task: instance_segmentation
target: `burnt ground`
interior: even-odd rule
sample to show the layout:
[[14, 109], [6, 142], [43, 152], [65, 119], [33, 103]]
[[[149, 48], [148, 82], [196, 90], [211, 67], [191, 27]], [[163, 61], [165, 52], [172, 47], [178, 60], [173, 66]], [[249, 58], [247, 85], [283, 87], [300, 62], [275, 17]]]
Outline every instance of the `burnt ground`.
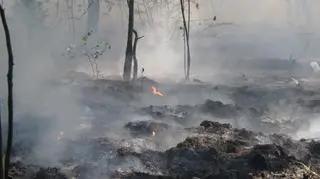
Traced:
[[[96, 179], [109, 178], [228, 178], [299, 178], [304, 179], [319, 178], [320, 168], [320, 143], [314, 138], [296, 135], [301, 131], [308, 131], [312, 121], [320, 109], [320, 92], [317, 87], [298, 87], [286, 82], [244, 83], [240, 85], [210, 85], [204, 82], [198, 82], [190, 84], [162, 84], [145, 78], [133, 84], [128, 84], [121, 81], [103, 80], [90, 80], [78, 82], [71, 85], [82, 97], [78, 103], [90, 112], [84, 123], [74, 124], [65, 128], [61, 136], [55, 131], [58, 138], [45, 139], [50, 148], [59, 148], [53, 152], [39, 151], [39, 139], [43, 139], [46, 132], [50, 130], [50, 122], [32, 117], [27, 125], [21, 121], [16, 123], [16, 136], [14, 144], [13, 158], [10, 175], [15, 179], [30, 178], [37, 179], [58, 178]], [[150, 91], [151, 84], [155, 86], [164, 93], [164, 97], [152, 95]], [[75, 136], [70, 135], [78, 125], [82, 127]], [[31, 132], [34, 137], [26, 138]]]

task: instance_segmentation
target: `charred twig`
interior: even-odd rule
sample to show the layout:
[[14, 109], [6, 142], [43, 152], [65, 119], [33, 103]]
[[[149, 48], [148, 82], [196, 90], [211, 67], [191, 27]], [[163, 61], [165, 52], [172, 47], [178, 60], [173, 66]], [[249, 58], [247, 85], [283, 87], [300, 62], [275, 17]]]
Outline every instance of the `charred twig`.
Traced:
[[141, 71], [141, 88], [143, 91], [143, 86], [144, 74], [143, 76], [144, 72], [144, 68], [142, 66]]
[[136, 55], [136, 51], [138, 40], [144, 37], [144, 36], [139, 37], [137, 32], [134, 28], [133, 31], [133, 32], [135, 36], [133, 48], [133, 55], [132, 53], [134, 64], [133, 79], [136, 80], [137, 78], [138, 65], [138, 61]]
[[5, 179], [8, 179], [9, 167], [10, 161], [10, 157], [12, 145], [13, 131], [13, 79], [13, 70], [14, 62], [12, 48], [11, 43], [9, 30], [6, 19], [4, 10], [1, 4], [0, 7], [0, 12], [1, 18], [3, 25], [6, 40], [8, 56], [8, 71], [7, 75], [8, 95], [8, 126], [7, 147], [5, 158]]

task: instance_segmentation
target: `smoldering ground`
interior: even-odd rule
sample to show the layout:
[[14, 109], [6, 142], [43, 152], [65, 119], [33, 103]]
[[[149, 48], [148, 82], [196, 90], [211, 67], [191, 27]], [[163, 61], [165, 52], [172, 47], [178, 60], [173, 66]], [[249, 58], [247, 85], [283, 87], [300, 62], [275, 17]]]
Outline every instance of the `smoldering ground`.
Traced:
[[[45, 167], [54, 166], [66, 169], [76, 166], [80, 168], [80, 172], [98, 178], [118, 170], [133, 171], [161, 174], [161, 169], [146, 165], [144, 160], [131, 156], [121, 159], [117, 158], [117, 153], [126, 154], [126, 151], [116, 151], [129, 148], [132, 153], [142, 153], [147, 150], [166, 151], [181, 142], [189, 135], [196, 135], [184, 128], [198, 126], [204, 120], [212, 120], [232, 123], [234, 127], [245, 128], [255, 131], [288, 133], [293, 136], [305, 132], [304, 137], [309, 135], [308, 121], [312, 121], [310, 131], [314, 133], [316, 123], [317, 107], [310, 109], [296, 102], [304, 100], [306, 104], [318, 95], [315, 89], [300, 91], [290, 81], [291, 75], [300, 74], [295, 78], [308, 77], [309, 73], [299, 74], [299, 70], [310, 72], [309, 63], [301, 60], [320, 56], [316, 48], [319, 44], [317, 31], [319, 27], [316, 18], [318, 12], [314, 9], [318, 4], [317, 0], [309, 1], [305, 6], [295, 5], [299, 1], [286, 1], [280, 2], [275, 0], [257, 3], [253, 0], [237, 1], [199, 1], [199, 10], [193, 7], [191, 29], [192, 78], [197, 78], [206, 83], [190, 86], [175, 83], [183, 78], [183, 41], [179, 25], [180, 13], [172, 12], [164, 5], [158, 5], [139, 17], [135, 27], [144, 38], [139, 42], [138, 51], [139, 64], [145, 68], [144, 75], [162, 82], [157, 87], [164, 93], [164, 97], [154, 96], [146, 82], [143, 91], [122, 83], [103, 80], [93, 81], [86, 57], [81, 56], [75, 59], [69, 59], [61, 55], [70, 44], [78, 45], [86, 30], [85, 16], [80, 16], [86, 9], [74, 4], [75, 16], [81, 18], [73, 18], [76, 33], [72, 34], [70, 14], [65, 5], [61, 4], [57, 19], [55, 2], [44, 4], [43, 9], [48, 9], [48, 15], [43, 21], [35, 22], [29, 18], [33, 12], [16, 10], [23, 7], [5, 2], [13, 42], [16, 65], [14, 78], [15, 88], [15, 122], [14, 155], [25, 163]], [[99, 38], [107, 41], [112, 46], [98, 60], [100, 70], [104, 76], [121, 74], [126, 35], [127, 9], [124, 3], [120, 8], [116, 3], [112, 10], [105, 15], [106, 9], [102, 6]], [[73, 83], [65, 83], [64, 79], [69, 69], [85, 71], [86, 80], [72, 79]], [[1, 59], [1, 80], [0, 94], [5, 100], [6, 92], [5, 83], [6, 61]], [[293, 71], [288, 67], [290, 55], [298, 59], [297, 63], [303, 65]], [[1, 43], [1, 58], [6, 60], [5, 44]], [[93, 163], [93, 171], [83, 169], [87, 163]], [[313, 34], [304, 36], [298, 34], [302, 29]], [[204, 104], [212, 105], [207, 112], [200, 106]], [[282, 84], [273, 88], [268, 86], [280, 81]], [[223, 103], [204, 103], [208, 99]], [[32, 30], [28, 30], [30, 23], [36, 23]], [[141, 114], [140, 110], [151, 106], [148, 110]], [[216, 22], [211, 21], [214, 15], [218, 16]], [[262, 122], [266, 117], [272, 121]]]

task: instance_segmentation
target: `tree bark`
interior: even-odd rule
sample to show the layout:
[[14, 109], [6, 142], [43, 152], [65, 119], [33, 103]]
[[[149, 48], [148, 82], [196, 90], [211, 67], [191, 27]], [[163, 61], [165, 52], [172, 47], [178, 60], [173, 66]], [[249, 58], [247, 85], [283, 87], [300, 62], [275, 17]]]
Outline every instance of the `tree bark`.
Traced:
[[132, 58], [133, 49], [132, 45], [133, 37], [132, 39], [133, 34], [134, 18], [134, 0], [127, 0], [129, 11], [128, 29], [127, 44], [125, 56], [125, 60], [123, 74], [123, 80], [128, 81], [131, 79]]
[[6, 40], [8, 56], [8, 71], [7, 76], [8, 96], [8, 127], [7, 148], [5, 158], [5, 179], [8, 179], [9, 166], [10, 162], [10, 157], [12, 145], [13, 131], [13, 79], [13, 70], [14, 62], [12, 48], [11, 43], [9, 30], [6, 19], [3, 7], [0, 4], [0, 12], [1, 18], [3, 25]]
[[89, 32], [91, 31], [96, 32], [98, 30], [98, 26], [100, 14], [100, 0], [88, 0], [88, 7], [87, 26], [87, 31]]
[[133, 71], [133, 80], [136, 80], [137, 78], [138, 63], [136, 55], [136, 51], [138, 39], [139, 38], [138, 35], [137, 31], [133, 29], [133, 32], [135, 36], [133, 48], [133, 60], [134, 64]]
[[138, 67], [138, 61], [136, 55], [136, 51], [139, 38], [140, 39], [144, 37], [142, 36], [143, 37], [139, 37], [137, 32], [134, 28], [133, 31], [133, 32], [135, 36], [133, 48], [133, 60], [134, 64], [133, 71], [133, 79], [135, 80], [137, 79]]
[[186, 80], [189, 80], [190, 72], [190, 62], [191, 62], [189, 43], [189, 32], [185, 16], [184, 4], [184, 0], [180, 0], [181, 11], [182, 15], [184, 28], [186, 40], [187, 50], [187, 67]]

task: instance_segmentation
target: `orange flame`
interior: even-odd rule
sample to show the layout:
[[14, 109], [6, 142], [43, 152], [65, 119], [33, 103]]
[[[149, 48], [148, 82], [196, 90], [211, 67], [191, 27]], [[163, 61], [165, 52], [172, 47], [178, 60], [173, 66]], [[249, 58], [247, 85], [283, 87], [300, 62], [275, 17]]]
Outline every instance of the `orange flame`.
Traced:
[[164, 94], [159, 91], [156, 87], [152, 86], [151, 85], [152, 94], [158, 96], [164, 96]]

